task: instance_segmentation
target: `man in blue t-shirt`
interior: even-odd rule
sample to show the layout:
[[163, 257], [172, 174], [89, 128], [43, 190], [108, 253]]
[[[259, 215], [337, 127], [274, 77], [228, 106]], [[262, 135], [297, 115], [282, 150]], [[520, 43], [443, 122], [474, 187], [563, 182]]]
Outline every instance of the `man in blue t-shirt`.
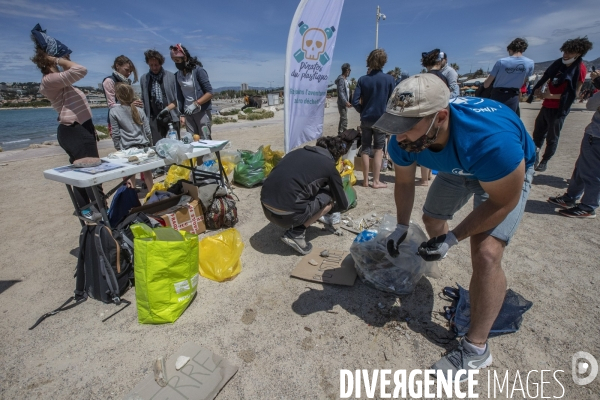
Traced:
[[[518, 116], [502, 103], [479, 98], [456, 98], [449, 101], [449, 90], [439, 78], [431, 74], [419, 74], [402, 81], [395, 89], [387, 105], [386, 112], [374, 125], [374, 129], [393, 135], [389, 141], [388, 151], [395, 164], [395, 185], [394, 192], [397, 211], [397, 228], [387, 239], [388, 252], [393, 257], [398, 256], [398, 246], [406, 237], [414, 201], [416, 164], [440, 171], [429, 190], [423, 209], [423, 221], [431, 239], [421, 244], [418, 250], [419, 255], [429, 262], [444, 258], [449, 249], [463, 239], [470, 238], [473, 273], [470, 284], [471, 322], [469, 331], [457, 348], [433, 365], [433, 369], [446, 375], [451, 370], [453, 380], [458, 370], [478, 369], [490, 365], [492, 359], [487, 340], [491, 328], [501, 308], [506, 292], [506, 280], [501, 264], [504, 249], [515, 232], [523, 214], [531, 183], [535, 158], [535, 146]], [[447, 222], [474, 195], [474, 210], [450, 231]]]
[[505, 104], [512, 109], [520, 116], [519, 100], [520, 96], [520, 90], [524, 83], [528, 82], [529, 77], [533, 74], [534, 62], [530, 59], [523, 56], [528, 46], [527, 40], [520, 38], [516, 38], [506, 47], [510, 57], [502, 58], [496, 62], [490, 74], [484, 83], [484, 87], [487, 88], [493, 83], [493, 89], [490, 98]]

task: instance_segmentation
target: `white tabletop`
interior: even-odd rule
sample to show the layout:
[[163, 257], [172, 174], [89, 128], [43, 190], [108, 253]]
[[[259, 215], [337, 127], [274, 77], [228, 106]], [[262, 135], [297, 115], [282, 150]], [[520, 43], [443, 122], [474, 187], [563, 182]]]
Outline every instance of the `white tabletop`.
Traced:
[[[128, 177], [134, 174], [151, 170], [168, 165], [165, 160], [157, 157], [155, 161], [137, 165], [128, 163], [126, 159], [117, 159], [103, 158], [102, 160], [117, 164], [125, 164], [122, 168], [115, 169], [110, 171], [93, 174], [78, 171], [75, 169], [60, 173], [54, 169], [50, 169], [43, 172], [45, 178], [51, 180], [81, 188], [97, 185], [115, 179]], [[216, 146], [203, 148], [199, 147], [195, 147], [191, 153], [186, 153], [187, 159], [191, 159], [222, 150], [230, 141], [224, 141]]]

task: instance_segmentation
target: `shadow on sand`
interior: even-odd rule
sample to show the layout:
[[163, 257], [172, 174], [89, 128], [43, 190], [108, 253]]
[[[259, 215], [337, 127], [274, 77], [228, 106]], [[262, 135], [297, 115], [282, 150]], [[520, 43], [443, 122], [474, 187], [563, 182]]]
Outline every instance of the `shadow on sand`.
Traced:
[[419, 281], [413, 293], [398, 297], [400, 307], [394, 306], [397, 296], [376, 290], [364, 284], [359, 280], [351, 287], [331, 285], [324, 285], [322, 290], [307, 288], [292, 305], [292, 310], [299, 315], [305, 315], [332, 310], [334, 306], [338, 305], [351, 314], [355, 315], [371, 326], [382, 327], [393, 321], [406, 322], [406, 326], [412, 331], [421, 335], [434, 344], [448, 349], [455, 346], [452, 333], [445, 327], [440, 325], [441, 321], [437, 317], [435, 323], [432, 319], [433, 315], [434, 294], [432, 286], [428, 279], [424, 277]]

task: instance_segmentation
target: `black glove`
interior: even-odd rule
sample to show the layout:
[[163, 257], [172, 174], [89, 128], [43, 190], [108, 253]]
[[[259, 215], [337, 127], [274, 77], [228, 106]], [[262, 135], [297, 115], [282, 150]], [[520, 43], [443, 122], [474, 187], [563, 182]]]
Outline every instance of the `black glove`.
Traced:
[[166, 107], [158, 113], [157, 118], [158, 119], [162, 120], [166, 117], [170, 115], [168, 107]]
[[407, 236], [409, 226], [401, 224], [397, 224], [397, 228], [387, 238], [387, 248], [389, 255], [396, 258], [399, 254], [398, 248], [400, 244], [404, 241]]
[[447, 234], [438, 236], [431, 239], [427, 242], [423, 242], [418, 249], [418, 254], [426, 261], [437, 261], [445, 257], [450, 248], [459, 243], [456, 237], [451, 230]]

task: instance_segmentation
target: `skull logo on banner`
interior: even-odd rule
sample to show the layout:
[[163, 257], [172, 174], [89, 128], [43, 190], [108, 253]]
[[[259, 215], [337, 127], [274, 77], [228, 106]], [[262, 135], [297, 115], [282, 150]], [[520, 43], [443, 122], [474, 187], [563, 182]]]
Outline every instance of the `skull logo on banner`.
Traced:
[[323, 30], [316, 28], [312, 28], [307, 30], [303, 36], [302, 49], [304, 51], [306, 59], [311, 60], [319, 60], [320, 55], [324, 53], [326, 45], [327, 38], [325, 33]]

